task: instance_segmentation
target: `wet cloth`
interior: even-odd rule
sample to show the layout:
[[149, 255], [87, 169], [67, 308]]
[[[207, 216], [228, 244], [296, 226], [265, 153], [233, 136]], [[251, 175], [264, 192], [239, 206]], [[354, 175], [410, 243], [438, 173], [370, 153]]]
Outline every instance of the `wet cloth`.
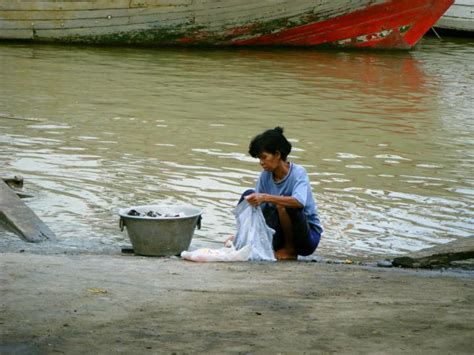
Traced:
[[224, 248], [216, 249], [203, 248], [192, 251], [183, 251], [180, 256], [184, 259], [197, 262], [217, 262], [250, 261], [276, 261], [272, 246], [272, 237], [275, 231], [268, 227], [265, 220], [260, 207], [252, 207], [246, 200], [242, 200], [234, 209], [237, 225], [237, 233], [234, 240], [235, 245], [229, 241]]
[[276, 261], [272, 246], [273, 235], [275, 231], [268, 226], [264, 217], [260, 206], [256, 207], [252, 206], [244, 199], [238, 204], [234, 210], [234, 214], [236, 218], [237, 226], [237, 233], [234, 240], [236, 249], [240, 249], [250, 245], [251, 251], [249, 258], [249, 260], [256, 261]]
[[235, 247], [231, 241], [229, 244], [222, 248], [216, 249], [202, 248], [192, 251], [183, 251], [181, 254], [181, 258], [191, 261], [198, 262], [229, 262], [246, 261], [250, 259], [251, 253], [251, 245], [247, 245], [238, 250]]

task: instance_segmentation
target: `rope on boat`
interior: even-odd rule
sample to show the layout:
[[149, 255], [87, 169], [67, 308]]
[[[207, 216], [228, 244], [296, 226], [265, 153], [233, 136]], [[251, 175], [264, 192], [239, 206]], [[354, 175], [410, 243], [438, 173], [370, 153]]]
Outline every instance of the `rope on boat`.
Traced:
[[431, 27], [431, 28], [434, 33], [438, 38], [440, 40], [442, 40], [441, 36], [438, 34], [434, 27]]

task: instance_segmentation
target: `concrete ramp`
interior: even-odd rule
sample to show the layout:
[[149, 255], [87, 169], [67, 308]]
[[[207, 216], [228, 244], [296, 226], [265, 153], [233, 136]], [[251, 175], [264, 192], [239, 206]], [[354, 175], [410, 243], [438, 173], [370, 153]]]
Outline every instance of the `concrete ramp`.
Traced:
[[19, 235], [24, 240], [28, 242], [39, 242], [47, 240], [56, 240], [56, 236], [39, 218], [17, 195], [1, 178], [0, 181], [0, 223], [8, 229]]

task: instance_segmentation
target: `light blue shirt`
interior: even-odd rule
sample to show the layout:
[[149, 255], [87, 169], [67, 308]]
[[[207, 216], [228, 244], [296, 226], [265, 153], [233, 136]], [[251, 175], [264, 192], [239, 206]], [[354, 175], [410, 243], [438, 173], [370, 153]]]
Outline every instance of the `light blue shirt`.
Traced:
[[310, 183], [305, 168], [296, 164], [290, 163], [289, 171], [285, 178], [278, 183], [274, 181], [272, 173], [267, 171], [262, 171], [256, 183], [256, 192], [280, 196], [292, 196], [304, 207], [303, 210], [311, 227], [315, 228], [320, 234], [323, 231], [321, 225], [318, 215], [316, 202], [313, 196]]

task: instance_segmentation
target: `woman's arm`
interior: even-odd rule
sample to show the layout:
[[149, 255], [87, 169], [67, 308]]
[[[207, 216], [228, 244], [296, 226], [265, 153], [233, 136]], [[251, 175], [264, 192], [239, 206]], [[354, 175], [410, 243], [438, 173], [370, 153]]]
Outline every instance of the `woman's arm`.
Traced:
[[246, 196], [247, 201], [253, 206], [257, 206], [263, 203], [271, 203], [275, 205], [284, 207], [293, 208], [303, 208], [304, 206], [295, 198], [291, 196], [282, 196], [272, 195], [264, 193], [254, 193]]

